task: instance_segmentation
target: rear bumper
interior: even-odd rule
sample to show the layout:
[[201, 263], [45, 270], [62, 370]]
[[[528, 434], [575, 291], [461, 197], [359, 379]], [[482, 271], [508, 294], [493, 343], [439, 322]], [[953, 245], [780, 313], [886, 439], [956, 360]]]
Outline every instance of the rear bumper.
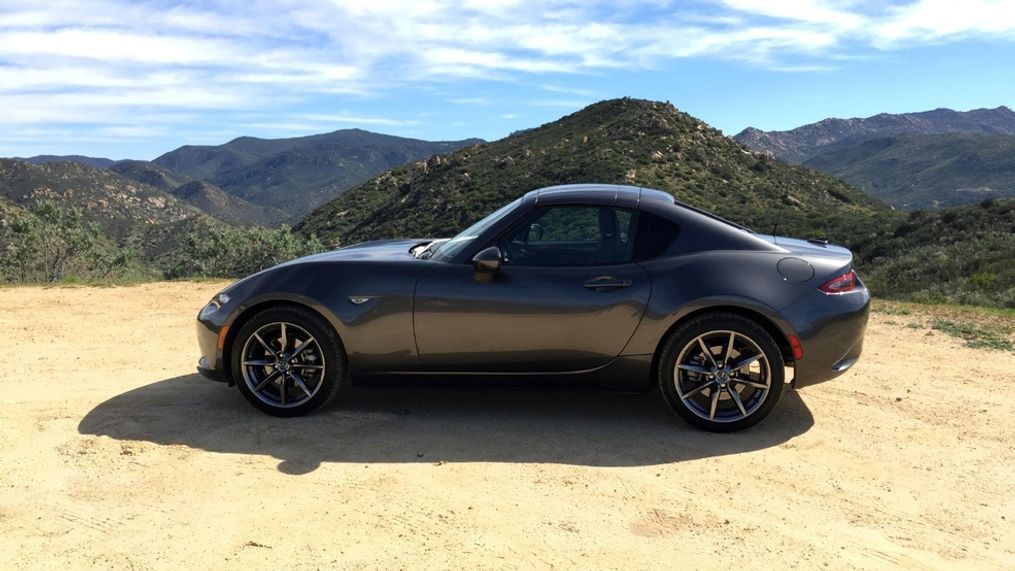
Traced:
[[795, 389], [831, 380], [846, 372], [855, 365], [862, 353], [864, 337], [870, 309], [870, 296], [866, 288], [853, 293], [831, 296], [818, 291], [808, 295], [816, 298], [801, 300], [786, 312], [790, 322], [798, 333], [803, 350], [803, 358], [795, 362], [795, 374], [792, 383]]

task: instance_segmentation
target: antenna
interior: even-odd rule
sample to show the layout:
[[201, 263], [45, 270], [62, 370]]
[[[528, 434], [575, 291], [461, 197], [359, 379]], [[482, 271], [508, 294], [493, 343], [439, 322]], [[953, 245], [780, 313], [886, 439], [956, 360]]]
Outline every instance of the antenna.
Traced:
[[776, 220], [774, 224], [771, 232], [773, 239], [773, 243], [777, 245], [777, 237], [776, 233], [779, 225], [781, 221], [781, 218], [787, 202], [784, 198], [781, 202], [780, 209], [777, 215]]

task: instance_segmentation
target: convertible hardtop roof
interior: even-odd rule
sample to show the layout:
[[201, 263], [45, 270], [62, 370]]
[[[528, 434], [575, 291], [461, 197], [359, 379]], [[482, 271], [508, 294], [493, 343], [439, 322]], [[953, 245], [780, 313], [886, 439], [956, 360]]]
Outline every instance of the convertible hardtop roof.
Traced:
[[753, 233], [750, 229], [712, 213], [677, 200], [670, 194], [662, 191], [634, 186], [591, 183], [593, 184], [575, 184], [551, 186], [530, 191], [524, 196], [524, 200], [540, 205], [565, 204], [573, 202], [606, 205], [612, 205], [630, 208], [640, 208], [670, 216], [678, 209], [722, 225]]
[[570, 184], [542, 188], [531, 191], [525, 195], [525, 199], [530, 199], [539, 204], [551, 204], [569, 202], [574, 200], [613, 204], [624, 203], [638, 205], [642, 202], [647, 201], [660, 202], [671, 206], [675, 203], [674, 198], [669, 194], [661, 191], [634, 186], [606, 184]]

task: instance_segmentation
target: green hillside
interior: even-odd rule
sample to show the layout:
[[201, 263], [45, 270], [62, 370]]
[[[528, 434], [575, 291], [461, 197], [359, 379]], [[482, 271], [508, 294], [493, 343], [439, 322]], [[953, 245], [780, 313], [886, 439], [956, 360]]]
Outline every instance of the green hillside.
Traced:
[[875, 293], [880, 296], [921, 301], [1015, 307], [1015, 200], [986, 200], [982, 204], [951, 209], [912, 212], [888, 234], [853, 246], [863, 259], [862, 276]]
[[681, 200], [767, 233], [780, 218], [779, 232], [842, 239], [854, 233], [876, 231], [876, 224], [863, 222], [886, 213], [885, 207], [840, 181], [814, 171], [780, 163], [763, 153], [753, 152], [704, 123], [664, 103], [624, 98], [597, 103], [552, 123], [497, 141], [391, 170], [352, 189], [310, 214], [297, 228], [335, 245], [391, 236], [448, 236], [528, 190], [555, 184], [590, 182], [634, 184], [669, 191]]

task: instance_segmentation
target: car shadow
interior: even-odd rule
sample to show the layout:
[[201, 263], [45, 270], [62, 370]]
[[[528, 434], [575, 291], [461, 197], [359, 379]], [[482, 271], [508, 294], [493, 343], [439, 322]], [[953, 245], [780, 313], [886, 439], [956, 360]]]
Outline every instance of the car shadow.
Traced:
[[278, 470], [292, 474], [310, 473], [323, 462], [522, 462], [601, 466], [655, 465], [752, 451], [779, 445], [807, 431], [813, 424], [812, 414], [796, 392], [787, 387], [777, 408], [764, 423], [735, 434], [713, 434], [694, 429], [672, 415], [658, 394], [620, 394], [579, 391], [519, 391], [498, 389], [398, 388], [353, 388], [340, 397], [340, 402], [308, 417], [279, 419], [256, 411], [235, 390], [191, 374], [154, 383], [120, 394], [94, 407], [79, 424], [80, 434], [108, 436], [120, 440], [145, 441], [163, 445], [179, 444], [214, 452], [267, 455], [281, 460]]

